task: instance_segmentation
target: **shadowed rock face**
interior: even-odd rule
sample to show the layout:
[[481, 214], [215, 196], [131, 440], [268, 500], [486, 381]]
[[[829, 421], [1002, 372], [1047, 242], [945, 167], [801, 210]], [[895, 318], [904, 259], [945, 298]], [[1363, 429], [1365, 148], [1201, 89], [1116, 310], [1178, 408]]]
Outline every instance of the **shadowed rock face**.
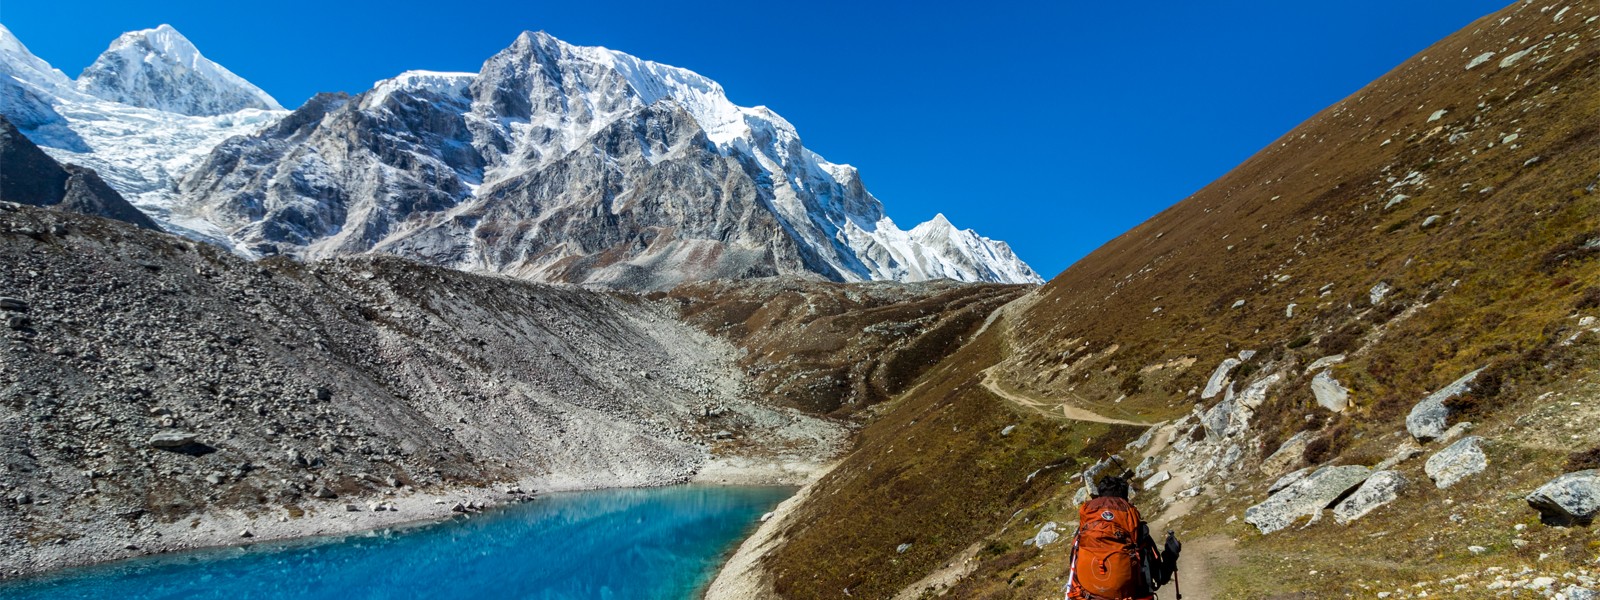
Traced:
[[131, 223], [147, 229], [160, 230], [156, 224], [105, 183], [94, 170], [74, 165], [60, 165], [19, 132], [5, 117], [0, 117], [0, 200], [36, 206], [46, 206], [77, 213], [106, 217]]

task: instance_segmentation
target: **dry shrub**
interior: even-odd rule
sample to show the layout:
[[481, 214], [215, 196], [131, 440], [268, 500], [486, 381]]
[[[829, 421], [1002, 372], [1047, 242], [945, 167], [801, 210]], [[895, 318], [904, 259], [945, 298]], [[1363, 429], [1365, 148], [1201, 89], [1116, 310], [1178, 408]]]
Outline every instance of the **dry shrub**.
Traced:
[[1581, 293], [1575, 305], [1575, 309], [1582, 310], [1600, 308], [1600, 287], [1589, 287]]
[[1363, 326], [1359, 323], [1352, 322], [1326, 335], [1318, 342], [1318, 346], [1328, 355], [1345, 353], [1355, 348], [1364, 332]]
[[1600, 469], [1600, 446], [1584, 451], [1574, 452], [1568, 456], [1565, 466], [1568, 472], [1595, 469]]
[[1553, 274], [1558, 270], [1570, 264], [1590, 259], [1600, 254], [1600, 246], [1594, 242], [1600, 239], [1600, 232], [1588, 232], [1575, 237], [1554, 247], [1541, 257], [1538, 267], [1544, 274]]
[[1341, 421], [1327, 432], [1308, 443], [1304, 454], [1304, 458], [1307, 465], [1314, 465], [1321, 464], [1338, 456], [1347, 448], [1353, 436], [1353, 432], [1348, 422]]

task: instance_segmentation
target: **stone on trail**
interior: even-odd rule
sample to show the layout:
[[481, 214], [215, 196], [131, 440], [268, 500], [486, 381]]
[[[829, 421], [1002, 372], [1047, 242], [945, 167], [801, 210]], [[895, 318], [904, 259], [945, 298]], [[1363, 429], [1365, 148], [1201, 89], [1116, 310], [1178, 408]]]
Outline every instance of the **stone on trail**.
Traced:
[[1425, 472], [1438, 488], [1445, 489], [1472, 475], [1479, 473], [1487, 468], [1487, 459], [1480, 446], [1483, 439], [1478, 436], [1470, 436], [1460, 440], [1429, 458], [1424, 466]]
[[1265, 501], [1245, 510], [1245, 521], [1257, 527], [1263, 535], [1286, 528], [1299, 518], [1307, 516], [1318, 517], [1322, 510], [1333, 505], [1366, 480], [1372, 473], [1366, 466], [1350, 465], [1323, 467], [1274, 494]]
[[20, 299], [9, 297], [0, 297], [0, 310], [15, 311], [27, 311], [29, 307], [28, 303]]
[[1443, 402], [1469, 390], [1471, 382], [1484, 370], [1480, 368], [1464, 376], [1445, 387], [1429, 395], [1413, 407], [1406, 420], [1407, 431], [1419, 441], [1426, 442], [1440, 437], [1447, 431], [1449, 411]]
[[1527, 504], [1541, 513], [1541, 521], [1548, 525], [1557, 526], [1589, 525], [1593, 523], [1595, 516], [1600, 513], [1600, 470], [1591, 469], [1564, 474], [1548, 482], [1526, 497]]
[[1141, 488], [1145, 490], [1150, 490], [1154, 489], [1167, 481], [1172, 480], [1169, 471], [1163, 470], [1146, 479]]
[[1333, 509], [1333, 515], [1337, 523], [1343, 525], [1360, 518], [1378, 508], [1395, 500], [1399, 494], [1409, 483], [1403, 475], [1394, 471], [1379, 471], [1374, 473], [1353, 493]]

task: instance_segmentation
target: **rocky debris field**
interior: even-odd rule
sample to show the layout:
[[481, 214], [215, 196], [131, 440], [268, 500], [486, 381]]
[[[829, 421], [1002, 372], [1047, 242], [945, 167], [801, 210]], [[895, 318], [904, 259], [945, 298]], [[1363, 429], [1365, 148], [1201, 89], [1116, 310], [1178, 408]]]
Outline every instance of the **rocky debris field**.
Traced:
[[689, 480], [713, 461], [753, 461], [756, 481], [764, 466], [816, 462], [838, 451], [842, 427], [792, 409], [766, 406], [735, 364], [736, 349], [678, 320], [675, 306], [633, 296], [474, 275], [377, 256], [306, 264], [282, 258], [252, 263], [210, 246], [101, 219], [0, 203], [0, 572], [9, 577], [60, 566], [171, 549], [356, 529], [449, 514], [557, 489], [664, 484]]

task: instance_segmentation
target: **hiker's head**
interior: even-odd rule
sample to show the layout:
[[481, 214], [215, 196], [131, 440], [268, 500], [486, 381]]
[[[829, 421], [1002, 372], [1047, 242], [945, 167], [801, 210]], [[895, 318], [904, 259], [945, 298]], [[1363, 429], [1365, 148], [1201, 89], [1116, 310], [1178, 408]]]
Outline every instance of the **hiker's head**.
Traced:
[[1128, 498], [1129, 492], [1129, 484], [1127, 480], [1121, 477], [1113, 476], [1107, 476], [1100, 479], [1095, 488], [1094, 497], [1107, 497]]

